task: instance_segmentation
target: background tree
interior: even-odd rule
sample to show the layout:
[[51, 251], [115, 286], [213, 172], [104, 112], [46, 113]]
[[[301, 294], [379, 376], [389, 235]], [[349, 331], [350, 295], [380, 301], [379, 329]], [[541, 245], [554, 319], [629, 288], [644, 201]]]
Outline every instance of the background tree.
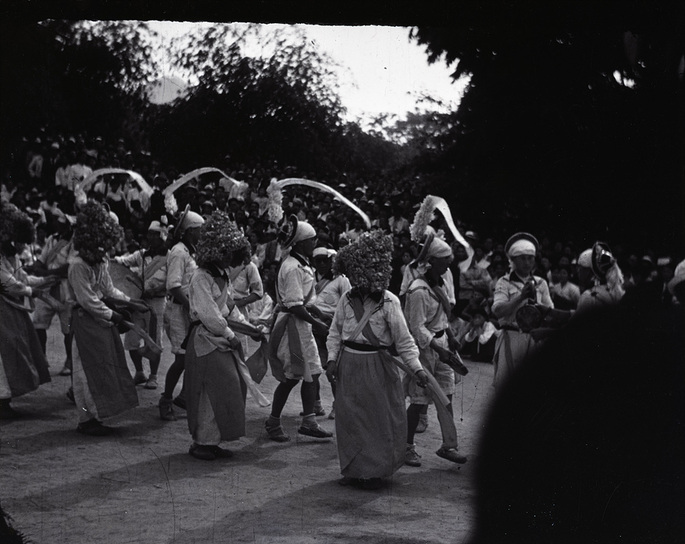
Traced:
[[[337, 82], [331, 68], [331, 61], [311, 46], [298, 29], [287, 29], [268, 36], [252, 25], [245, 31], [239, 31], [232, 25], [218, 24], [201, 28], [177, 39], [172, 45], [171, 54], [175, 56], [175, 64], [192, 86], [186, 96], [170, 107], [153, 131], [154, 148], [158, 153], [170, 157], [187, 157], [181, 169], [219, 160], [228, 155], [236, 162], [274, 161], [323, 174], [335, 171], [334, 165], [344, 138], [343, 108], [337, 93]], [[257, 42], [261, 50], [255, 51]]]
[[151, 45], [153, 34], [145, 22], [105, 21], [99, 22], [46, 20], [39, 21], [4, 23], [0, 35], [2, 79], [5, 83], [0, 104], [1, 133], [4, 147], [19, 135], [37, 131], [47, 125], [57, 131], [71, 133], [87, 130], [97, 130], [104, 134], [141, 134], [136, 128], [147, 106], [145, 87], [152, 81], [157, 70]]
[[442, 57], [455, 65], [454, 78], [469, 74], [471, 82], [452, 121], [452, 134], [440, 157], [444, 171], [453, 170], [447, 193], [460, 195], [455, 205], [461, 216], [485, 226], [500, 223], [505, 230], [544, 229], [562, 239], [573, 234], [596, 238], [644, 240], [645, 236], [661, 238], [666, 249], [683, 242], [683, 91], [682, 66], [685, 49], [683, 6], [609, 2], [603, 3], [479, 3], [458, 3], [442, 27], [418, 26], [412, 36], [427, 47], [429, 62]]

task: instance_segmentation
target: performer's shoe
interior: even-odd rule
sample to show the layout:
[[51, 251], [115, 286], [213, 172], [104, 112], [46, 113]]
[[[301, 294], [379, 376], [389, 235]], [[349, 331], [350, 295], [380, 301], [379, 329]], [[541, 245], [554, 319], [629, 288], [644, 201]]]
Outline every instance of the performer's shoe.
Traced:
[[215, 460], [217, 456], [213, 450], [213, 446], [200, 445], [193, 443], [189, 449], [189, 454], [194, 457], [198, 459], [205, 460]]
[[440, 457], [455, 463], [463, 464], [467, 462], [467, 457], [461, 454], [454, 448], [448, 448], [442, 447], [435, 453]]
[[186, 401], [184, 397], [178, 396], [173, 400], [173, 404], [178, 407], [184, 410], [186, 410]]
[[222, 447], [218, 446], [208, 446], [214, 454], [216, 458], [231, 458], [234, 456], [234, 452], [225, 448], [220, 448]]
[[82, 423], [79, 423], [76, 430], [82, 434], [93, 436], [106, 436], [112, 434], [114, 431], [114, 429], [106, 426], [96, 419], [94, 418]]
[[59, 373], [60, 376], [71, 376], [72, 374], [72, 368], [65, 363], [64, 367], [63, 367]]
[[144, 386], [145, 389], [153, 390], [158, 388], [158, 384], [156, 375], [150, 375], [150, 376]]
[[161, 396], [158, 406], [159, 406], [160, 419], [167, 421], [176, 421], [176, 417], [174, 413], [172, 400]]
[[73, 391], [73, 387], [71, 387], [67, 390], [66, 395], [66, 396], [68, 399], [72, 404], [76, 404], [75, 401], [75, 399]]
[[421, 465], [420, 455], [416, 452], [414, 444], [407, 444], [405, 455], [405, 464], [409, 466], [416, 467], [422, 466]]
[[335, 411], [334, 407], [332, 407], [330, 412], [328, 416], [329, 421], [330, 420], [334, 420], [335, 418]]
[[428, 418], [427, 414], [420, 414], [419, 416], [419, 420], [415, 433], [423, 433], [427, 430], [428, 424]]
[[269, 438], [277, 442], [285, 442], [290, 441], [290, 438], [285, 432], [280, 424], [281, 423], [270, 423], [268, 419], [265, 423], [265, 428]]
[[147, 377], [146, 377], [144, 372], [142, 371], [138, 371], [135, 373], [134, 380], [134, 384], [137, 385], [142, 384], [147, 382]]
[[307, 436], [317, 438], [331, 438], [333, 435], [333, 433], [326, 431], [320, 426], [317, 424], [315, 425], [301, 425], [298, 430], [298, 433]]

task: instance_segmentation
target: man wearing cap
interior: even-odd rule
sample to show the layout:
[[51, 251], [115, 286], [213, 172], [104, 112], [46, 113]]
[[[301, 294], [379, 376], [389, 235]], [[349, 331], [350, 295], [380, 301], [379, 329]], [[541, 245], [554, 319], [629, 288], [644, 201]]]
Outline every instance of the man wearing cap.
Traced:
[[159, 402], [160, 418], [171, 421], [176, 419], [173, 410], [173, 403], [184, 409], [186, 400], [181, 395], [172, 401], [174, 390], [185, 367], [185, 351], [181, 346], [186, 337], [190, 325], [188, 291], [191, 276], [197, 268], [193, 255], [195, 246], [199, 239], [201, 226], [205, 223], [202, 216], [190, 210], [189, 204], [180, 217], [173, 236], [179, 241], [169, 250], [166, 261], [167, 269], [166, 285], [167, 297], [167, 302], [164, 314], [164, 325], [171, 344], [171, 351], [175, 357], [174, 363], [169, 367], [165, 380], [165, 388]]
[[535, 341], [529, 333], [529, 326], [520, 326], [521, 318], [530, 309], [529, 316], [537, 306], [554, 308], [547, 283], [543, 278], [533, 275], [535, 260], [539, 246], [537, 239], [529, 233], [522, 232], [512, 235], [505, 245], [505, 251], [510, 261], [511, 271], [497, 281], [493, 298], [492, 312], [498, 319], [502, 332], [496, 343], [494, 362], [495, 366], [494, 384], [497, 388], [504, 382], [514, 368], [534, 347]]
[[[333, 260], [337, 252], [332, 249], [324, 247], [317, 247], [313, 253], [313, 258], [317, 281], [315, 286], [316, 296], [315, 306], [319, 313], [319, 317], [329, 328], [341, 297], [352, 287], [346, 275], [333, 273]], [[319, 352], [321, 362], [328, 361], [328, 355], [326, 344], [328, 334], [322, 335], [315, 334], [315, 338]], [[319, 387], [317, 389], [317, 399], [315, 405], [315, 414], [321, 416], [326, 415], [321, 403]], [[330, 380], [333, 396], [335, 396], [335, 382]], [[334, 419], [334, 412], [332, 408], [328, 419]]]
[[270, 439], [279, 442], [291, 440], [281, 426], [280, 416], [291, 391], [302, 380], [301, 393], [303, 409], [303, 419], [297, 433], [317, 438], [329, 438], [333, 434], [320, 427], [315, 418], [315, 404], [318, 379], [323, 370], [313, 334], [327, 334], [328, 326], [313, 315], [311, 309], [316, 298], [314, 273], [309, 260], [312, 256], [317, 240], [316, 230], [308, 223], [298, 220], [293, 214], [281, 233], [283, 249], [290, 249], [290, 253], [283, 261], [279, 270], [276, 285], [278, 313], [271, 335], [269, 348], [272, 371], [280, 383], [274, 393], [271, 415], [264, 424]]
[[[137, 312], [132, 315], [133, 322], [139, 325], [161, 346], [162, 336], [161, 332], [166, 301], [166, 289], [167, 251], [166, 247], [167, 229], [158, 221], [151, 221], [147, 233], [147, 249], [140, 249], [127, 256], [116, 256], [114, 261], [127, 267], [136, 273], [141, 292], [140, 296], [152, 311], [143, 313]], [[136, 370], [134, 381], [136, 385], [143, 383], [146, 389], [157, 389], [157, 373], [161, 358], [161, 354], [146, 348], [142, 338], [134, 331], [127, 331], [124, 340], [124, 348], [129, 351], [130, 356]], [[150, 366], [149, 378], [145, 376], [142, 361], [143, 357], [148, 358]]]
[[[452, 398], [455, 392], [455, 372], [451, 363], [455, 356], [458, 344], [453, 332], [449, 326], [449, 317], [452, 307], [443, 277], [453, 259], [453, 254], [450, 245], [430, 232], [417, 259], [419, 276], [412, 281], [407, 292], [404, 311], [410, 331], [419, 349], [421, 364], [434, 378], [449, 402], [445, 410], [440, 409], [438, 413], [442, 433], [443, 443], [436, 453], [440, 457], [456, 463], [465, 463], [467, 458], [458, 452], [456, 430], [452, 417]], [[411, 402], [407, 410], [407, 418], [408, 430], [405, 463], [410, 466], [421, 466], [420, 456], [415, 449], [414, 438], [422, 412], [432, 401], [431, 391], [417, 385], [414, 381], [407, 381], [407, 392]]]
[[47, 332], [56, 313], [59, 317], [61, 330], [64, 340], [66, 359], [60, 375], [67, 376], [72, 374], [72, 336], [70, 332], [71, 306], [67, 301], [69, 297], [68, 277], [69, 259], [74, 256], [74, 252], [72, 240], [74, 217], [63, 214], [57, 215], [56, 232], [47, 238], [40, 256], [32, 267], [31, 273], [37, 276], [55, 275], [63, 279], [51, 288], [49, 294], [51, 298], [45, 297], [51, 304], [42, 299], [36, 299], [36, 307], [32, 317], [32, 321], [44, 353], [46, 352], [47, 338]]

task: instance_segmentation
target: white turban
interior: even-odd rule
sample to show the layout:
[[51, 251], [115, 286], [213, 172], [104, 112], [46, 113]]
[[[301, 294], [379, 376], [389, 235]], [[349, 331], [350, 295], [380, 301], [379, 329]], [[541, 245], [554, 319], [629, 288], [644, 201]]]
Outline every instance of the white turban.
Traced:
[[183, 219], [181, 226], [181, 232], [184, 232], [190, 228], [201, 227], [205, 222], [203, 217], [197, 213], [189, 210]]
[[301, 241], [306, 240], [313, 238], [317, 235], [315, 230], [309, 223], [302, 221], [298, 221], [296, 231], [292, 241], [291, 246]]
[[335, 250], [323, 247], [318, 247], [314, 249], [312, 257], [314, 258], [323, 256], [324, 257], [329, 258], [333, 257], [337, 253]]
[[427, 260], [432, 257], [435, 258], [443, 258], [452, 256], [452, 250], [449, 244], [443, 240], [436, 236], [431, 242], [424, 259]]
[[513, 258], [521, 255], [525, 255], [536, 256], [536, 247], [534, 243], [529, 240], [525, 239], [519, 239], [511, 244], [508, 253], [508, 257]]

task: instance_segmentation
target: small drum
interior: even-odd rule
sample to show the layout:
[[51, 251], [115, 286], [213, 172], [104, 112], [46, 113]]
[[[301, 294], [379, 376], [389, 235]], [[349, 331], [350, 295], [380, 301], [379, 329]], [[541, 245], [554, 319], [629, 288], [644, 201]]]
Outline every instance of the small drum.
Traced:
[[526, 304], [518, 309], [516, 313], [516, 321], [521, 331], [527, 333], [541, 325], [543, 317], [539, 308], [534, 304]]

